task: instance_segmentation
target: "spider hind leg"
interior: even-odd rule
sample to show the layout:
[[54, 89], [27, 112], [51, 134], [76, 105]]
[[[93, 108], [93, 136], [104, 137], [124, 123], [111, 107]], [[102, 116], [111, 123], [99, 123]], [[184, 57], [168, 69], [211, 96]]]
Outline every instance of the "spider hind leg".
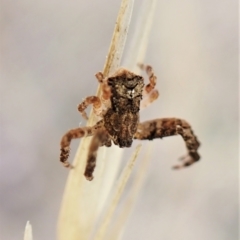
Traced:
[[181, 135], [186, 145], [188, 152], [188, 154], [180, 159], [181, 163], [173, 167], [173, 169], [178, 169], [183, 168], [189, 166], [198, 161], [200, 157], [197, 151], [200, 145], [199, 141], [192, 131], [191, 127], [185, 120], [173, 118], [165, 118], [161, 119], [157, 119], [140, 123], [139, 123], [137, 131], [134, 136], [135, 139], [146, 140], [144, 139], [152, 140], [156, 138], [161, 138], [169, 136], [177, 135]]

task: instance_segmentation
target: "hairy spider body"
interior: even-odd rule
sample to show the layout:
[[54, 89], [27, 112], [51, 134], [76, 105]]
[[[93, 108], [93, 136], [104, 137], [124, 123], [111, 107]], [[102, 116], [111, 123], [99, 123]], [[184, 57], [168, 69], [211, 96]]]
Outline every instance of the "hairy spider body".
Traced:
[[110, 88], [111, 96], [110, 98], [111, 106], [103, 117], [104, 121], [104, 125], [114, 144], [120, 147], [131, 147], [133, 136], [137, 130], [137, 126], [139, 122], [139, 118], [140, 102], [142, 98], [142, 93], [144, 84], [143, 82], [143, 78], [128, 71], [122, 71], [120, 76], [112, 77], [108, 78], [107, 83]]
[[139, 64], [140, 68], [146, 71], [149, 78], [149, 83], [145, 86], [143, 77], [135, 74], [125, 69], [120, 69], [113, 75], [105, 79], [100, 71], [96, 76], [101, 86], [102, 93], [101, 97], [93, 96], [88, 97], [77, 107], [83, 117], [87, 119], [87, 115], [85, 110], [91, 103], [93, 106], [93, 110], [96, 115], [103, 119], [99, 121], [92, 127], [85, 127], [73, 129], [67, 132], [63, 137], [61, 141], [61, 149], [60, 160], [66, 168], [72, 166], [67, 160], [69, 156], [70, 144], [72, 139], [80, 138], [86, 136], [93, 136], [90, 146], [84, 175], [89, 180], [93, 179], [93, 173], [96, 163], [97, 151], [99, 147], [104, 146], [110, 147], [112, 142], [122, 148], [127, 147], [131, 147], [133, 139], [148, 140], [152, 140], [156, 138], [160, 138], [180, 134], [185, 142], [188, 150], [188, 154], [182, 158], [182, 164], [175, 166], [174, 169], [182, 168], [190, 165], [199, 160], [200, 157], [197, 151], [200, 145], [190, 126], [185, 120], [173, 118], [169, 118], [157, 119], [140, 123], [139, 120], [139, 111], [150, 104], [158, 98], [159, 94], [155, 87], [157, 78], [155, 76], [151, 66], [146, 66]]

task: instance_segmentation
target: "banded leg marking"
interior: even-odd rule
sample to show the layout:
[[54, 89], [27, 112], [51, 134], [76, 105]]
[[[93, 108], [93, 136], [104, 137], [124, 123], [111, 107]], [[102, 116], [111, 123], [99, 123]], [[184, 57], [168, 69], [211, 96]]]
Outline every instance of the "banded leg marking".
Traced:
[[200, 144], [197, 138], [194, 134], [189, 124], [185, 120], [173, 118], [165, 118], [161, 119], [157, 119], [141, 123], [138, 125], [138, 129], [134, 136], [135, 139], [146, 140], [144, 139], [152, 140], [156, 138], [161, 138], [169, 136], [177, 135], [177, 134], [181, 135], [186, 145], [189, 154], [179, 159], [183, 162], [182, 163], [173, 167], [174, 169], [178, 169], [186, 167], [191, 165], [200, 159], [200, 157], [197, 151], [200, 145]]
[[62, 138], [60, 144], [60, 160], [63, 164], [64, 166], [68, 168], [72, 168], [72, 166], [68, 161], [68, 160], [70, 149], [71, 140], [94, 135], [96, 131], [100, 130], [103, 126], [103, 122], [102, 120], [98, 122], [92, 127], [87, 127], [72, 129], [67, 132]]

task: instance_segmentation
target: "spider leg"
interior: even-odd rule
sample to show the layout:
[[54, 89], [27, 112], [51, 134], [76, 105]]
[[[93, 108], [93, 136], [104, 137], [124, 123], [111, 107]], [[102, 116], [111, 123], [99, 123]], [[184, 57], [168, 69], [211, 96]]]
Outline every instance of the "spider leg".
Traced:
[[135, 139], [146, 140], [144, 139], [152, 140], [156, 138], [161, 138], [169, 136], [177, 135], [181, 135], [185, 142], [188, 151], [187, 155], [181, 158], [182, 161], [180, 165], [177, 165], [172, 168], [178, 169], [192, 165], [194, 163], [200, 159], [200, 157], [197, 151], [200, 145], [199, 141], [192, 131], [191, 127], [185, 120], [173, 118], [164, 118], [162, 119], [157, 119], [140, 123], [139, 123], [137, 131], [134, 136]]
[[109, 87], [107, 82], [107, 78], [104, 78], [104, 77], [102, 72], [98, 72], [95, 76], [100, 84], [101, 90], [102, 94], [101, 92], [101, 98], [100, 96], [102, 104], [107, 108], [111, 107], [110, 106], [110, 101], [111, 91], [110, 87]]
[[70, 144], [72, 139], [75, 139], [84, 137], [91, 136], [100, 128], [102, 128], [102, 121], [99, 121], [95, 126], [91, 127], [87, 127], [72, 129], [67, 132], [62, 138], [60, 144], [60, 149], [61, 151], [60, 156], [60, 160], [63, 164], [64, 166], [68, 168], [72, 168], [72, 166], [68, 161], [69, 154], [70, 150]]
[[109, 135], [105, 129], [100, 129], [102, 130], [99, 130], [94, 134], [90, 144], [88, 156], [87, 158], [87, 162], [84, 174], [87, 180], [91, 181], [93, 179], [93, 175], [92, 175], [96, 165], [97, 153], [98, 148], [109, 143]]
[[91, 96], [86, 98], [85, 98], [81, 104], [80, 105], [79, 103], [78, 110], [82, 115], [83, 118], [88, 119], [88, 117], [85, 111], [85, 110], [91, 103], [93, 106], [93, 111], [96, 116], [101, 116], [103, 108], [102, 105], [100, 98], [96, 96]]
[[152, 68], [150, 65], [138, 64], [141, 70], [145, 70], [147, 74], [149, 79], [149, 83], [146, 85], [145, 86], [143, 92], [143, 97], [144, 97], [142, 101], [141, 102], [140, 108], [143, 109], [145, 108], [153, 102], [159, 97], [159, 93], [157, 89], [155, 89], [155, 88], [157, 81], [157, 77], [156, 77]]
[[154, 89], [148, 94], [148, 95], [144, 97], [140, 103], [140, 108], [141, 110], [147, 107], [151, 104], [159, 97], [159, 93], [158, 90]]

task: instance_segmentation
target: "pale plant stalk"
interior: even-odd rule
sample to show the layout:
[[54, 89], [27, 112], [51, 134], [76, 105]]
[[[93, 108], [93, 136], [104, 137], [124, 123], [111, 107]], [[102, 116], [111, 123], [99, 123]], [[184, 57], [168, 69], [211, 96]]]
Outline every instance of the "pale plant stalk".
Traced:
[[26, 240], [33, 240], [32, 231], [32, 227], [30, 223], [29, 224], [29, 220], [26, 224], [25, 228], [24, 237], [23, 239]]
[[121, 207], [119, 215], [115, 218], [114, 224], [112, 224], [110, 232], [106, 239], [107, 240], [120, 240], [122, 236], [123, 231], [136, 203], [137, 199], [138, 199], [139, 193], [147, 176], [147, 174], [146, 174], [150, 164], [152, 150], [153, 148], [152, 142], [147, 144], [147, 150], [142, 159], [138, 163], [139, 167], [137, 173], [135, 174], [131, 188], [129, 189], [129, 193], [127, 197]]
[[[103, 176], [106, 176], [107, 173], [104, 171], [106, 162], [103, 158], [106, 156], [105, 151], [107, 152], [107, 150], [103, 148], [98, 152], [97, 167], [94, 173], [94, 181], [88, 182], [83, 176], [85, 166], [90, 142], [92, 138], [83, 138], [78, 149], [73, 162], [74, 169], [70, 171], [66, 185], [61, 207], [58, 225], [58, 240], [64, 240], [68, 239], [73, 240], [88, 239], [91, 234], [95, 221], [94, 221], [99, 210], [98, 203], [100, 204], [99, 195], [107, 197], [107, 193], [100, 192], [101, 186], [104, 180]], [[120, 10], [118, 16], [109, 50], [103, 71], [104, 76], [108, 76], [115, 71], [120, 65], [121, 58], [124, 48], [131, 17], [134, 0], [122, 0]], [[116, 161], [120, 161], [121, 153], [117, 148], [110, 148], [109, 151], [115, 150], [115, 156]], [[88, 125], [94, 125], [95, 120], [91, 111]], [[116, 176], [112, 175], [113, 179], [109, 179], [108, 182], [114, 181], [115, 177]], [[97, 94], [99, 97], [100, 93], [100, 89], [98, 89]], [[112, 189], [108, 186], [108, 190]], [[117, 164], [114, 168], [117, 169]], [[112, 171], [117, 173], [117, 171]]]
[[[144, 61], [147, 49], [149, 38], [151, 31], [152, 25], [157, 4], [157, 0], [152, 0], [144, 2], [140, 16], [142, 17], [138, 19], [137, 29], [136, 29], [131, 43], [132, 47], [129, 52], [131, 53], [126, 59], [129, 60], [124, 62], [133, 69], [134, 72], [140, 74], [140, 69], [138, 68], [136, 63], [144, 63]], [[108, 236], [108, 240], [117, 240], [121, 239], [124, 228], [126, 225], [127, 220], [132, 212], [141, 188], [143, 184], [146, 177], [146, 173], [148, 169], [150, 160], [150, 154], [153, 148], [153, 142], [151, 142], [152, 146], [148, 144], [147, 152], [140, 165], [141, 167], [136, 175], [133, 182], [129, 195], [123, 204], [121, 214], [117, 218], [114, 225], [111, 226], [111, 230]]]
[[136, 28], [131, 43], [131, 48], [127, 57], [126, 56], [125, 64], [135, 73], [136, 73], [140, 74], [140, 70], [137, 66], [137, 63], [144, 63], [150, 35], [155, 12], [157, 5], [157, 0], [151, 0], [147, 1], [144, 1], [141, 9], [140, 16], [138, 20]]
[[101, 240], [106, 239], [105, 234], [106, 236], [106, 231], [112, 218], [114, 212], [119, 202], [121, 196], [128, 180], [136, 160], [140, 150], [141, 146], [142, 145], [138, 145], [132, 156], [130, 160], [125, 167], [120, 177], [111, 202], [108, 207], [107, 211], [105, 215], [101, 225], [95, 236], [94, 240]]

